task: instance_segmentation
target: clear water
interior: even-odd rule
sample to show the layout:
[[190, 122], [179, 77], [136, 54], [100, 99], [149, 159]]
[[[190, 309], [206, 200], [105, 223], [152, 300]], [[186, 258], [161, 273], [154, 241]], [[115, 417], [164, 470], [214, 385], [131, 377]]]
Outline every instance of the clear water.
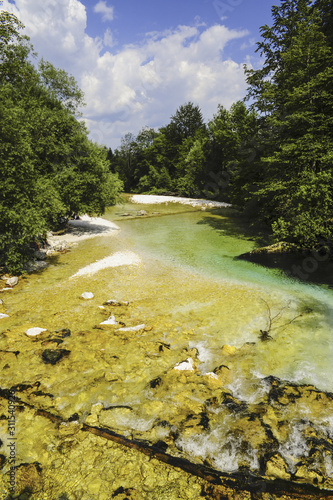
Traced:
[[[256, 346], [249, 364], [257, 375], [274, 375], [293, 381], [316, 384], [321, 390], [333, 390], [333, 352], [331, 339], [333, 331], [333, 291], [327, 287], [301, 281], [288, 277], [288, 270], [273, 269], [234, 258], [259, 246], [247, 226], [240, 223], [230, 211], [214, 210], [210, 212], [199, 211], [159, 217], [142, 218], [120, 222], [123, 234], [128, 240], [135, 251], [191, 273], [230, 287], [236, 287], [238, 293], [228, 305], [234, 320], [233, 332], [225, 341], [238, 346], [243, 342], [256, 342]], [[253, 334], [267, 328], [268, 315], [267, 304], [271, 309], [271, 317], [283, 310], [280, 317], [273, 323], [273, 342], [257, 342], [258, 336]], [[205, 336], [210, 337], [212, 331], [213, 339], [217, 329], [212, 322], [209, 329], [205, 330]], [[161, 211], [161, 205], [142, 207], [150, 213]], [[224, 314], [213, 314], [218, 328]], [[106, 216], [112, 219], [118, 212], [117, 208], [112, 208]], [[249, 319], [245, 325], [242, 321], [244, 315]], [[215, 303], [215, 307], [219, 308], [221, 304]]]
[[[175, 427], [190, 413], [200, 413], [203, 403], [211, 394], [204, 375], [225, 363], [230, 368], [230, 377], [223, 385], [232, 391], [234, 396], [251, 403], [259, 402], [267, 389], [262, 384], [262, 377], [273, 375], [285, 380], [313, 384], [322, 390], [333, 391], [333, 354], [332, 350], [333, 292], [326, 287], [293, 280], [283, 272], [235, 259], [239, 255], [258, 245], [250, 231], [226, 212], [184, 210], [184, 206], [124, 206], [111, 208], [104, 217], [117, 221], [121, 229], [117, 234], [82, 241], [69, 252], [54, 258], [46, 270], [23, 278], [13, 291], [1, 293], [9, 318], [1, 320], [0, 350], [20, 351], [21, 355], [4, 354], [0, 360], [3, 387], [10, 387], [15, 384], [41, 382], [40, 390], [54, 395], [54, 399], [30, 400], [31, 404], [39, 405], [68, 419], [74, 412], [80, 413], [82, 421], [94, 412], [94, 408], [116, 406], [118, 410], [106, 411], [98, 424], [129, 436], [133, 435], [150, 440], [166, 439], [164, 427], [154, 427], [157, 418], [170, 420]], [[216, 411], [210, 434], [180, 435], [178, 446], [191, 456], [208, 457], [219, 470], [236, 470], [243, 451], [237, 436], [237, 420]], [[96, 261], [125, 250], [135, 252], [141, 259], [140, 265], [104, 269], [95, 274], [69, 279], [81, 269]], [[60, 328], [70, 328], [72, 333], [59, 347], [71, 350], [71, 355], [54, 366], [45, 365], [40, 357], [43, 349], [56, 347], [48, 344], [51, 333]], [[112, 310], [117, 320], [129, 326], [144, 324], [150, 328], [146, 331], [122, 335], [95, 327], [110, 315]], [[174, 366], [188, 357], [194, 357], [198, 349], [198, 374], [185, 376], [185, 382], [175, 376]], [[329, 414], [320, 406], [307, 417], [318, 426], [331, 427]], [[48, 330], [44, 337], [33, 340], [23, 335], [26, 328], [38, 326]], [[99, 307], [109, 299], [129, 301], [130, 306], [104, 310]], [[136, 213], [141, 208], [150, 213], [159, 212], [161, 216], [130, 218], [121, 217], [122, 212]], [[28, 435], [21, 445], [22, 456], [30, 458], [31, 446], [29, 433], [22, 433]], [[153, 394], [148, 384], [158, 376], [165, 385]], [[269, 329], [269, 313], [271, 317], [271, 341], [260, 341], [260, 331]], [[253, 470], [258, 468], [257, 454], [251, 452], [245, 460]], [[238, 350], [234, 356], [226, 357], [221, 349], [223, 345], [235, 346]], [[80, 299], [82, 292], [93, 292], [94, 299], [87, 301]], [[282, 451], [286, 456], [293, 451], [287, 440]], [[298, 438], [296, 455], [301, 454], [303, 442]], [[295, 414], [286, 414], [285, 420], [292, 423]], [[34, 454], [42, 453], [37, 442]], [[307, 414], [308, 409], [300, 408], [300, 415]], [[122, 409], [121, 405], [130, 406], [134, 410]], [[296, 441], [290, 433], [290, 442]], [[226, 444], [221, 452], [221, 442]], [[44, 433], [42, 426], [37, 432]]]

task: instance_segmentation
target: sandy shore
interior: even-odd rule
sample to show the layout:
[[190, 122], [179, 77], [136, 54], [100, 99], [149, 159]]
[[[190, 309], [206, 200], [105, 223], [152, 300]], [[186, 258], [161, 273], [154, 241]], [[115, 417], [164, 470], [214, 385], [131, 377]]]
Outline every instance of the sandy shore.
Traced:
[[114, 223], [100, 217], [90, 217], [86, 215], [82, 215], [79, 220], [70, 220], [68, 223], [69, 226], [65, 233], [60, 235], [55, 235], [51, 233], [48, 236], [48, 241], [52, 248], [58, 245], [65, 245], [70, 246], [80, 241], [100, 236], [115, 234], [120, 228]]
[[144, 204], [151, 204], [174, 203], [178, 203], [186, 205], [190, 205], [193, 207], [206, 207], [210, 208], [214, 207], [217, 208], [224, 207], [222, 208], [231, 207], [231, 205], [227, 203], [214, 201], [210, 200], [179, 197], [172, 196], [152, 195], [133, 195], [130, 199], [131, 203]]

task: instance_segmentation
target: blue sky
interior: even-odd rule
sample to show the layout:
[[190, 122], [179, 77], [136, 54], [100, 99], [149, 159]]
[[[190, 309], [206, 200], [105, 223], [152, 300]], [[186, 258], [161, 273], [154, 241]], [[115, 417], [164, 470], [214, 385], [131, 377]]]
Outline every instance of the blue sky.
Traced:
[[85, 94], [86, 106], [83, 110], [83, 117], [93, 140], [113, 148], [118, 147], [122, 136], [129, 132], [135, 135], [145, 126], [158, 128], [168, 123], [171, 116], [181, 104], [191, 101], [200, 106], [206, 120], [212, 119], [219, 103], [228, 108], [232, 103], [244, 97], [246, 91], [243, 64], [258, 68], [261, 63], [255, 44], [260, 38], [259, 26], [271, 23], [271, 6], [280, 4], [280, 0], [149, 0], [142, 1], [132, 0], [3, 0], [3, 9], [11, 11], [22, 20], [38, 55], [73, 74]]

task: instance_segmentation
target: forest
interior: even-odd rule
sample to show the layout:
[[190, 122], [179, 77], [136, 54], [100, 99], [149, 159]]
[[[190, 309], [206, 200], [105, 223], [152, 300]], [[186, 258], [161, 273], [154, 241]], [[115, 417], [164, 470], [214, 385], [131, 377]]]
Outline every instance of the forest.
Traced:
[[331, 0], [287, 0], [272, 8], [272, 26], [261, 27], [262, 40], [257, 43], [257, 50], [263, 58], [263, 66], [256, 70], [244, 67], [249, 91], [243, 101], [235, 102], [228, 111], [221, 105], [211, 120], [205, 123], [199, 106], [190, 102], [179, 107], [171, 118], [169, 123], [157, 131], [145, 126], [136, 137], [129, 133], [122, 139], [120, 147], [113, 152], [109, 148], [108, 155], [112, 171], [118, 173], [127, 191], [160, 194], [170, 193], [183, 196], [208, 198], [230, 202], [252, 221], [265, 223], [276, 239], [294, 243], [306, 248], [315, 248], [319, 241], [330, 245], [333, 228], [333, 183], [333, 6]]
[[33, 48], [26, 36], [22, 35], [23, 25], [14, 15], [2, 10], [0, 17], [0, 152], [1, 178], [0, 201], [0, 265], [11, 272], [21, 272], [35, 249], [45, 240], [47, 232], [57, 227], [60, 220], [74, 213], [102, 214], [106, 206], [115, 202], [123, 188], [118, 176], [110, 172], [105, 149], [89, 140], [87, 130], [79, 119], [79, 108], [83, 103], [83, 94], [72, 77], [42, 59], [36, 64]]
[[44, 239], [48, 231], [56, 227], [60, 218], [76, 213], [102, 214], [106, 206], [115, 203], [123, 189], [127, 192], [171, 194], [192, 197], [201, 197], [230, 202], [252, 222], [265, 223], [278, 242], [282, 240], [312, 249], [324, 241], [330, 246], [333, 230], [333, 11], [332, 0], [287, 0], [272, 8], [272, 26], [263, 26], [257, 48], [263, 62], [259, 69], [244, 68], [248, 89], [244, 99], [233, 104], [229, 110], [220, 105], [212, 119], [205, 123], [199, 104], [188, 102], [180, 106], [171, 117], [169, 123], [157, 130], [144, 126], [137, 136], [129, 133], [122, 139], [120, 147], [114, 150], [90, 141], [85, 127], [79, 119], [83, 96], [73, 77], [44, 60], [37, 62], [29, 39], [21, 33], [24, 27], [15, 16], [4, 11], [0, 12], [0, 159], [2, 176], [0, 195], [0, 265], [12, 272], [20, 272], [29, 258], [33, 246]]

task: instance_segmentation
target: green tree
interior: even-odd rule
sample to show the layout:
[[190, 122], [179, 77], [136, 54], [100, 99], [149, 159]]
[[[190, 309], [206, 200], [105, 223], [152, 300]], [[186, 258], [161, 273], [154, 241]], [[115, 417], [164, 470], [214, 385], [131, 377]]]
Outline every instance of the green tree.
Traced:
[[[247, 182], [248, 199], [256, 217], [269, 223], [278, 238], [283, 235], [285, 239], [313, 247], [319, 237], [330, 237], [332, 233], [332, 209], [333, 203], [332, 188], [328, 180], [332, 174], [333, 144], [332, 138], [333, 102], [332, 74], [333, 63], [332, 40], [327, 28], [331, 20], [328, 7], [332, 3], [327, 1], [289, 0], [272, 9], [273, 27], [263, 26], [262, 31], [263, 40], [258, 44], [258, 49], [265, 58], [263, 66], [260, 70], [247, 70], [247, 80], [249, 84], [249, 97], [253, 98], [255, 107], [261, 115], [261, 135], [260, 158], [255, 158], [256, 181], [250, 188]], [[312, 224], [306, 223], [312, 216], [316, 222]], [[309, 197], [312, 189], [317, 190]]]
[[0, 159], [2, 178], [0, 194], [0, 264], [15, 272], [20, 271], [29, 257], [33, 243], [45, 238], [47, 231], [52, 228], [60, 216], [68, 216], [73, 212], [102, 213], [108, 203], [114, 202], [121, 187], [117, 177], [109, 172], [106, 150], [88, 141], [86, 128], [76, 119], [77, 107], [82, 104], [82, 95], [74, 79], [61, 70], [57, 70], [49, 63], [42, 61], [37, 70], [31, 63], [32, 48], [27, 38], [20, 35], [22, 25], [12, 13], [0, 12]]
[[198, 130], [205, 130], [205, 125], [203, 119], [202, 113], [198, 105], [194, 105], [192, 102], [188, 102], [177, 109], [175, 114], [171, 118], [170, 125], [174, 132], [176, 138], [178, 138], [178, 142], [180, 142], [184, 139], [195, 136]]

